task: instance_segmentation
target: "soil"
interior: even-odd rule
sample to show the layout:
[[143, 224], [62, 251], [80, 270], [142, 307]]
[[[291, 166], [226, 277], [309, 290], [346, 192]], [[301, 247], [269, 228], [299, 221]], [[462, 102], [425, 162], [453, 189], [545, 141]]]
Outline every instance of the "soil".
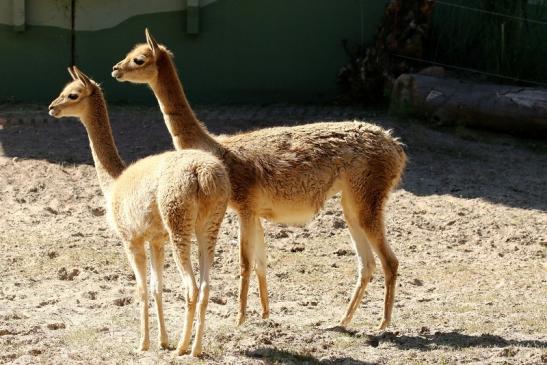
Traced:
[[[349, 329], [337, 327], [356, 281], [356, 263], [337, 197], [328, 202], [318, 216], [305, 227], [289, 227], [264, 223], [269, 250], [268, 275], [272, 318], [261, 320], [255, 278], [251, 285], [248, 322], [236, 328], [239, 265], [236, 215], [228, 212], [218, 240], [204, 343], [205, 355], [197, 362], [219, 364], [302, 363], [341, 364], [451, 364], [455, 363], [546, 364], [547, 356], [547, 143], [461, 129], [441, 130], [412, 121], [395, 119], [372, 111], [346, 107], [277, 105], [273, 106], [212, 106], [197, 108], [198, 114], [213, 133], [230, 133], [246, 129], [325, 120], [364, 119], [392, 129], [406, 143], [410, 161], [401, 186], [393, 192], [387, 210], [387, 235], [400, 264], [393, 322], [387, 331], [377, 331], [383, 307], [383, 277], [380, 264]], [[83, 127], [75, 120], [51, 120], [41, 106], [0, 105], [0, 363], [27, 364], [162, 364], [195, 362], [190, 356], [177, 357], [172, 350], [157, 350], [155, 313], [151, 302], [152, 350], [142, 353], [135, 350], [139, 336], [138, 308], [134, 296], [135, 282], [120, 242], [106, 223], [101, 195]], [[158, 108], [114, 107], [111, 114], [116, 140], [126, 162], [172, 148]], [[170, 253], [167, 258], [164, 300], [171, 347], [175, 347], [181, 330], [184, 310], [183, 288]]]

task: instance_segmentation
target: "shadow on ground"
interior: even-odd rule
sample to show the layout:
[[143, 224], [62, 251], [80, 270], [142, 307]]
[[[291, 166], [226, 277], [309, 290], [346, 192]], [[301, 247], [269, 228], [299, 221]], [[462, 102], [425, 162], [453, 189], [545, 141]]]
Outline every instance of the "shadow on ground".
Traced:
[[401, 349], [414, 349], [427, 351], [437, 347], [467, 348], [474, 347], [499, 347], [501, 348], [510, 346], [517, 347], [539, 348], [543, 349], [547, 348], [547, 342], [543, 341], [525, 340], [508, 340], [500, 336], [488, 334], [482, 334], [478, 336], [464, 334], [454, 331], [449, 332], [436, 332], [433, 334], [427, 334], [416, 336], [401, 335], [397, 336], [391, 333], [387, 333], [379, 337], [379, 342], [389, 342]]
[[[547, 210], [547, 188], [545, 171], [547, 171], [547, 143], [543, 141], [530, 141], [503, 136], [467, 131], [463, 135], [457, 131], [441, 132], [416, 123], [392, 119], [364, 109], [323, 106], [232, 106], [197, 108], [198, 115], [213, 133], [222, 134], [280, 125], [293, 125], [322, 120], [338, 121], [355, 119], [369, 120], [393, 130], [406, 143], [409, 160], [402, 187], [418, 196], [449, 195], [469, 199], [480, 198], [510, 206], [543, 210]], [[43, 111], [18, 112], [0, 111], [0, 122], [5, 124], [0, 130], [0, 145], [3, 155], [27, 159], [43, 159], [56, 163], [92, 164], [85, 131], [79, 122], [73, 119], [55, 120], [46, 115], [45, 106]], [[172, 148], [171, 140], [157, 108], [138, 109], [133, 107], [114, 107], [111, 116], [114, 133], [122, 157], [128, 162]]]
[[365, 362], [349, 357], [332, 357], [320, 359], [310, 355], [304, 355], [285, 350], [263, 347], [247, 351], [242, 355], [255, 359], [259, 359], [263, 360], [267, 363], [280, 363], [313, 364], [332, 365], [336, 364], [353, 365], [371, 365], [376, 363], [369, 362]]
[[547, 349], [547, 342], [535, 340], [508, 340], [500, 336], [488, 334], [474, 335], [467, 335], [456, 331], [444, 332], [438, 331], [432, 334], [426, 333], [415, 335], [401, 335], [391, 332], [386, 332], [378, 336], [368, 335], [359, 331], [336, 326], [324, 330], [346, 334], [352, 337], [363, 338], [363, 342], [372, 347], [378, 347], [380, 343], [390, 343], [401, 349], [407, 350], [412, 349], [427, 351], [440, 347], [462, 348], [481, 347], [497, 347], [502, 348], [511, 346], [516, 347], [525, 347], [532, 348]]

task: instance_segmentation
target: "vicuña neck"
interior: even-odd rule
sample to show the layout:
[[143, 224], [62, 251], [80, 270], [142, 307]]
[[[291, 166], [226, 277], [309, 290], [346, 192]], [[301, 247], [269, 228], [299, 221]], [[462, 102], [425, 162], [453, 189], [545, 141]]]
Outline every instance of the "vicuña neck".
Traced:
[[165, 52], [161, 52], [157, 61], [158, 75], [156, 80], [150, 85], [160, 105], [164, 118], [166, 124], [172, 137], [174, 145], [176, 149], [186, 149], [190, 148], [203, 149], [216, 154], [221, 149], [220, 146], [208, 132], [204, 125], [197, 119], [188, 101], [184, 92], [174, 64], [169, 54]]
[[107, 110], [103, 95], [100, 90], [96, 90], [90, 97], [93, 98], [93, 106], [82, 118], [88, 134], [92, 154], [100, 185], [103, 192], [106, 197], [114, 180], [122, 173], [125, 167], [124, 163], [120, 157], [114, 141]]

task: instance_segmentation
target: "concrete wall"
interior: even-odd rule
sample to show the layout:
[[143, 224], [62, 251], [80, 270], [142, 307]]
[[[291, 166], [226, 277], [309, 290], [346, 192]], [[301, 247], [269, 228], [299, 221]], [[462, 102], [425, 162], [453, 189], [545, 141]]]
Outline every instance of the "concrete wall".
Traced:
[[[316, 101], [330, 98], [336, 94], [336, 72], [348, 60], [340, 42], [344, 39], [354, 43], [371, 40], [380, 21], [385, 1], [349, 0], [165, 0], [75, 0], [74, 17], [74, 43], [71, 42], [71, 0], [2, 0], [0, 6], [0, 101], [46, 102], [52, 99], [69, 79], [66, 68], [71, 62], [72, 52], [76, 64], [102, 84], [109, 101], [154, 104], [153, 96], [146, 87], [119, 83], [110, 78], [111, 67], [136, 43], [144, 41], [144, 28], [149, 27], [156, 39], [174, 52], [180, 75], [191, 100], [195, 102], [251, 102]], [[187, 7], [196, 3], [199, 7]]]

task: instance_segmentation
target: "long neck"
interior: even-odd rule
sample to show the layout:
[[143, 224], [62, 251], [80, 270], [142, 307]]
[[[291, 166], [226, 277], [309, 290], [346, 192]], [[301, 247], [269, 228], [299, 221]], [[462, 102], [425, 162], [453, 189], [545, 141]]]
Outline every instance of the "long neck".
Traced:
[[150, 84], [159, 103], [164, 117], [164, 121], [168, 128], [173, 140], [174, 145], [177, 150], [191, 148], [203, 149], [217, 154], [221, 147], [208, 132], [204, 125], [197, 119], [188, 101], [184, 92], [174, 64], [169, 54], [162, 51], [158, 57], [157, 63], [158, 75], [155, 81]]
[[100, 185], [104, 195], [107, 196], [114, 181], [123, 171], [125, 167], [124, 163], [120, 157], [114, 141], [105, 102], [101, 90], [96, 90], [90, 97], [94, 99], [91, 108], [81, 117], [88, 133], [92, 154]]

